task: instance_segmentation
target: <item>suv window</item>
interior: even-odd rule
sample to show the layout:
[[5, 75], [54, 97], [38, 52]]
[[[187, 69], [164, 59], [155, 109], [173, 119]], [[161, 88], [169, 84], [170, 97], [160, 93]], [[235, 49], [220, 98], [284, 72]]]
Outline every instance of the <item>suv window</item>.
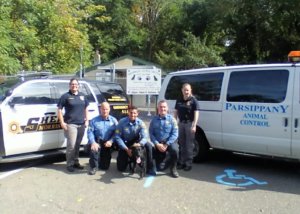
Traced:
[[127, 103], [128, 101], [127, 95], [125, 93], [122, 87], [118, 84], [110, 84], [96, 83], [96, 86], [100, 89], [101, 93], [108, 102], [122, 102]]
[[43, 82], [36, 82], [34, 83], [29, 83], [24, 86], [21, 91], [15, 94], [12, 99], [12, 103], [15, 104], [23, 104], [27, 105], [36, 104], [54, 104], [56, 100], [51, 96], [51, 90], [50, 92], [51, 87], [49, 83]]
[[256, 71], [245, 71], [233, 72], [231, 73], [229, 83], [227, 95], [227, 101], [234, 102], [246, 102], [269, 103], [280, 103], [285, 99], [286, 95], [288, 82], [289, 72], [288, 70], [260, 70]]
[[[53, 83], [56, 88], [57, 92], [58, 92], [59, 96], [57, 99], [57, 103], [61, 95], [69, 91], [69, 82], [55, 82]], [[95, 101], [94, 97], [89, 89], [86, 85], [85, 83], [80, 82], [79, 91], [83, 93], [85, 95], [89, 102], [95, 102]]]
[[19, 79], [17, 78], [10, 78], [6, 79], [5, 77], [0, 79], [0, 102], [2, 102], [5, 98], [7, 94], [8, 91], [12, 89], [12, 87], [16, 85], [19, 81]]
[[90, 83], [91, 86], [96, 95], [96, 97], [98, 101], [98, 103], [101, 103], [106, 101], [104, 97], [101, 93], [100, 89], [98, 88], [96, 84], [92, 83]]
[[86, 83], [84, 83], [80, 82], [80, 86], [79, 91], [81, 91], [86, 97], [89, 102], [96, 102], [96, 101], [92, 93]]
[[173, 100], [177, 100], [178, 98], [181, 94], [181, 88], [184, 83], [188, 83], [191, 84], [192, 88], [193, 94], [199, 101], [217, 101], [220, 99], [220, 95], [223, 77], [225, 75], [222, 73], [209, 73], [205, 74], [199, 74], [187, 75], [175, 76], [171, 78], [167, 88], [166, 91], [165, 98], [168, 99]]
[[65, 82], [55, 82], [53, 83], [58, 93], [58, 98], [60, 98], [60, 96], [67, 92], [68, 90], [69, 92], [69, 83]]

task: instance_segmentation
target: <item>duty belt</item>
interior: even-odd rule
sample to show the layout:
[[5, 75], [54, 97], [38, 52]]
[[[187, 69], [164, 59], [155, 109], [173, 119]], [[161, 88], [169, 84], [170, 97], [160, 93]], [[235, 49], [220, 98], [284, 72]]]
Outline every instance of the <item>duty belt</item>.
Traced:
[[186, 123], [193, 122], [191, 120], [180, 120], [180, 123]]

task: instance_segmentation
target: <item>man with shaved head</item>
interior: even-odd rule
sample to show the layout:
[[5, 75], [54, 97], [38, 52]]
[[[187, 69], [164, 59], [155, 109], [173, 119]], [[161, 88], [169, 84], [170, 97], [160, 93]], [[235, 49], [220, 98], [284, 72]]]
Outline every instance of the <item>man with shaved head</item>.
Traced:
[[109, 116], [110, 110], [110, 105], [106, 102], [102, 102], [99, 106], [100, 115], [94, 118], [90, 121], [87, 133], [90, 147], [90, 157], [89, 161], [90, 167], [89, 174], [94, 175], [98, 168], [105, 170], [109, 168], [111, 160], [111, 153], [114, 133], [117, 125], [117, 119], [110, 115]]

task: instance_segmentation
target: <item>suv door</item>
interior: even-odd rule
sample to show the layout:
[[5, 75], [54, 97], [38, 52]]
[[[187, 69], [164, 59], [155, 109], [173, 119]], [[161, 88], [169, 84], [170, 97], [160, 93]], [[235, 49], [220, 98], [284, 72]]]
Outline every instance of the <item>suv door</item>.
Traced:
[[52, 88], [48, 82], [44, 81], [29, 81], [23, 83], [15, 89], [5, 105], [3, 105], [2, 111], [3, 129], [6, 155], [12, 155], [53, 149], [57, 148], [58, 137], [57, 130], [60, 128], [57, 120], [56, 109], [57, 109], [55, 99], [51, 93], [52, 92]]

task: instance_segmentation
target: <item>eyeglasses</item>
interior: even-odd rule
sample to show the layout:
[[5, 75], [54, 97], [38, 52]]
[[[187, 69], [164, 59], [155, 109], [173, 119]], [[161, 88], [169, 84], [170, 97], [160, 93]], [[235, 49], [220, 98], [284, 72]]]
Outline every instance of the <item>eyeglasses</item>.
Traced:
[[77, 83], [73, 83], [69, 85], [75, 86], [79, 86], [78, 85]]

